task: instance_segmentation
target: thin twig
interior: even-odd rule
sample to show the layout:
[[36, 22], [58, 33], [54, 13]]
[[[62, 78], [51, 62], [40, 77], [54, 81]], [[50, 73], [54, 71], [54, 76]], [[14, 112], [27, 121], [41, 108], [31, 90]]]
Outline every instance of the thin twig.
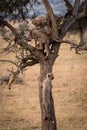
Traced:
[[0, 62], [8, 62], [16, 66], [16, 67], [20, 67], [17, 65], [18, 64], [13, 61], [9, 60], [0, 60]]

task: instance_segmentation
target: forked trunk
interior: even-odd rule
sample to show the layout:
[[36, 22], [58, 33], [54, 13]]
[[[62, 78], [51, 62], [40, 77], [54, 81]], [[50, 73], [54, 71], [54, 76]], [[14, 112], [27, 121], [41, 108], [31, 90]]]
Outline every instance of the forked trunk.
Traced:
[[48, 73], [52, 73], [52, 67], [47, 61], [43, 61], [45, 62], [40, 63], [40, 72], [39, 87], [39, 95], [40, 103], [41, 111], [42, 125], [42, 130], [57, 130], [56, 125], [56, 120], [54, 107], [54, 103], [52, 95], [52, 90], [50, 93], [50, 110], [51, 112], [49, 114], [50, 118], [51, 119], [47, 118], [48, 119], [44, 118], [44, 111], [43, 96], [43, 82], [46, 77], [46, 76]]

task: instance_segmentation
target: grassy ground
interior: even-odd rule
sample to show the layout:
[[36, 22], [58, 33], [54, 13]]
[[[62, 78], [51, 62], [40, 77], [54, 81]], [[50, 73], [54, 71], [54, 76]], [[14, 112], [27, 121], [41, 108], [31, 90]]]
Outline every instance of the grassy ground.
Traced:
[[[55, 78], [53, 82], [53, 94], [55, 105], [56, 116], [58, 128], [60, 130], [86, 130], [87, 128], [87, 52], [81, 52], [81, 55], [75, 55], [74, 50], [70, 51], [69, 50], [69, 46], [64, 44], [61, 47], [60, 51], [59, 56], [56, 61], [54, 67], [53, 72], [55, 76]], [[24, 78], [24, 84], [13, 84], [11, 90], [9, 90], [7, 85], [0, 86], [0, 130], [41, 130], [41, 126], [40, 111], [38, 93], [38, 79], [37, 81], [39, 74], [39, 65], [34, 65], [36, 66], [30, 67], [25, 71], [25, 72], [23, 76]], [[0, 76], [5, 74], [6, 73], [6, 69], [7, 69], [12, 66], [11, 65], [6, 63], [0, 63]], [[1, 49], [4, 45], [4, 41], [1, 40], [1, 37], [0, 39], [0, 47]], [[0, 54], [0, 59], [7, 57], [5, 54]], [[9, 55], [9, 59], [13, 57], [12, 55]]]

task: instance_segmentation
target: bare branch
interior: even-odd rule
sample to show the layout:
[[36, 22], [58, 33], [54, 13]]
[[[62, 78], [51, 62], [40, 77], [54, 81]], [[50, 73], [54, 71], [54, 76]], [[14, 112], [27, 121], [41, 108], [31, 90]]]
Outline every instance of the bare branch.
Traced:
[[81, 54], [78, 52], [82, 49], [81, 48], [82, 45], [77, 44], [72, 41], [68, 40], [64, 39], [66, 40], [59, 40], [55, 42], [62, 43], [66, 43], [70, 45], [71, 46], [70, 49], [71, 51], [74, 47], [76, 54]]
[[69, 1], [70, 0], [64, 0], [66, 8], [67, 8], [68, 13], [72, 14], [73, 10], [73, 7]]
[[[19, 65], [14, 61], [8, 60], [0, 60], [0, 62], [7, 62], [12, 64], [16, 66], [20, 73], [21, 72], [22, 72]], [[12, 73], [14, 71], [9, 71]]]
[[63, 43], [67, 43], [72, 46], [74, 47], [78, 47], [79, 46], [72, 41], [68, 40], [64, 39], [66, 40], [59, 40], [59, 42]]
[[18, 44], [24, 48], [25, 49], [29, 51], [31, 51], [29, 52], [36, 54], [33, 52], [37, 49], [36, 48], [30, 45], [26, 42], [24, 40], [16, 30], [13, 26], [6, 21], [0, 18], [0, 23], [4, 25], [2, 26], [6, 26], [14, 33], [16, 41], [16, 44]]
[[19, 74], [19, 73], [23, 73], [24, 69], [29, 66], [32, 66], [38, 63], [38, 61], [34, 56], [30, 55], [28, 56], [24, 57], [26, 58], [21, 59], [21, 61], [19, 65], [16, 65], [18, 64], [13, 61], [9, 60], [0, 60], [0, 62], [7, 62], [11, 63], [17, 67], [17, 69], [15, 72], [12, 68], [12, 70], [7, 70], [10, 71], [11, 75], [9, 75], [9, 79], [8, 84], [10, 90], [11, 88], [11, 86], [15, 79]]
[[38, 64], [38, 60], [34, 57], [36, 56], [30, 55], [28, 56], [27, 56], [21, 59], [22, 63], [21, 61], [21, 64], [25, 63], [30, 60], [31, 61], [32, 60], [33, 61], [37, 61]]
[[[32, 66], [38, 63], [38, 60], [31, 56], [30, 57], [26, 57], [25, 59], [24, 58], [18, 67], [20, 68], [16, 68], [18, 69], [14, 72], [15, 71], [12, 72], [11, 70], [12, 76], [11, 74], [8, 84], [10, 90], [11, 88], [11, 86], [14, 81], [14, 80], [20, 72], [23, 72], [26, 67], [31, 66]], [[29, 61], [27, 63], [27, 60], [28, 60], [30, 59], [30, 61]], [[26, 62], [23, 62], [25, 61], [26, 61]], [[31, 59], [32, 59], [33, 60], [31, 60]]]
[[75, 0], [73, 8], [75, 8], [73, 10], [73, 14], [72, 15], [76, 17], [78, 14], [80, 4], [80, 0]]
[[85, 0], [85, 5], [83, 11], [87, 16], [87, 0]]
[[77, 19], [79, 19], [87, 16], [87, 0], [85, 0], [85, 5], [84, 3], [83, 11], [79, 13]]
[[[61, 27], [59, 31], [60, 31], [60, 37], [62, 35], [62, 38], [70, 28], [78, 20], [87, 16], [87, 0], [85, 0], [85, 2], [84, 2], [84, 6], [82, 11], [79, 11], [81, 5], [79, 0], [75, 0], [75, 2], [74, 2], [74, 11], [73, 12], [74, 14], [71, 14], [71, 16], [68, 17], [68, 19], [66, 17], [65, 20], [63, 22], [62, 26]], [[73, 16], [73, 15], [75, 15]], [[76, 16], [74, 17], [74, 16]]]
[[15, 61], [7, 60], [0, 60], [0, 62], [8, 62], [16, 66], [17, 67], [18, 67], [17, 63], [13, 62]]
[[0, 22], [3, 26], [7, 26], [14, 34], [17, 38], [19, 35], [15, 28], [10, 24], [6, 21], [4, 19], [0, 18]]
[[80, 12], [76, 18], [74, 18], [72, 17], [66, 20], [64, 24], [62, 25], [60, 31], [60, 35], [61, 33], [63, 37], [66, 33], [74, 23], [78, 20], [87, 16], [87, 14], [85, 12], [81, 12], [81, 14]]
[[56, 19], [54, 13], [48, 1], [49, 0], [42, 0], [42, 1], [45, 6], [51, 21], [52, 27], [52, 33], [53, 39], [57, 39], [58, 37], [58, 33]]
[[63, 37], [64, 36], [71, 26], [75, 23], [76, 19], [72, 17], [70, 18], [65, 21], [64, 22], [60, 29], [60, 35], [61, 33]]
[[[28, 66], [32, 66], [38, 63], [38, 60], [34, 59], [35, 60], [29, 61], [25, 64], [24, 63], [22, 67], [23, 69]], [[21, 67], [20, 66], [20, 68], [21, 68]]]

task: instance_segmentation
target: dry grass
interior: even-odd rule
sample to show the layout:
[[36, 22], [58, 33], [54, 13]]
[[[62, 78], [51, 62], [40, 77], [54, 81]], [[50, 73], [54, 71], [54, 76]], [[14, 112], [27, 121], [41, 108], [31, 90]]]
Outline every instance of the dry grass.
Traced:
[[[63, 44], [61, 47], [59, 55], [60, 55], [56, 61], [53, 71], [55, 78], [53, 82], [53, 94], [55, 103], [55, 107], [57, 122], [59, 130], [86, 130], [87, 128], [87, 74], [87, 52], [82, 51], [82, 55], [76, 55], [73, 51], [69, 52], [69, 46]], [[35, 65], [37, 66], [29, 67], [28, 69], [24, 74], [24, 84], [20, 85], [14, 85], [13, 83], [12, 89], [8, 91], [8, 86], [4, 85], [0, 87], [0, 130], [40, 130], [41, 128], [40, 109], [39, 105], [38, 90], [38, 81], [37, 81], [39, 74], [39, 65]], [[6, 63], [0, 63], [0, 75], [4, 75], [6, 71], [7, 68], [11, 67], [11, 65]], [[0, 47], [1, 49], [4, 45], [4, 41], [0, 40]], [[1, 59], [5, 56], [7, 56], [5, 54], [1, 55], [0, 53], [0, 59]], [[12, 55], [9, 55], [9, 58], [12, 58]]]

